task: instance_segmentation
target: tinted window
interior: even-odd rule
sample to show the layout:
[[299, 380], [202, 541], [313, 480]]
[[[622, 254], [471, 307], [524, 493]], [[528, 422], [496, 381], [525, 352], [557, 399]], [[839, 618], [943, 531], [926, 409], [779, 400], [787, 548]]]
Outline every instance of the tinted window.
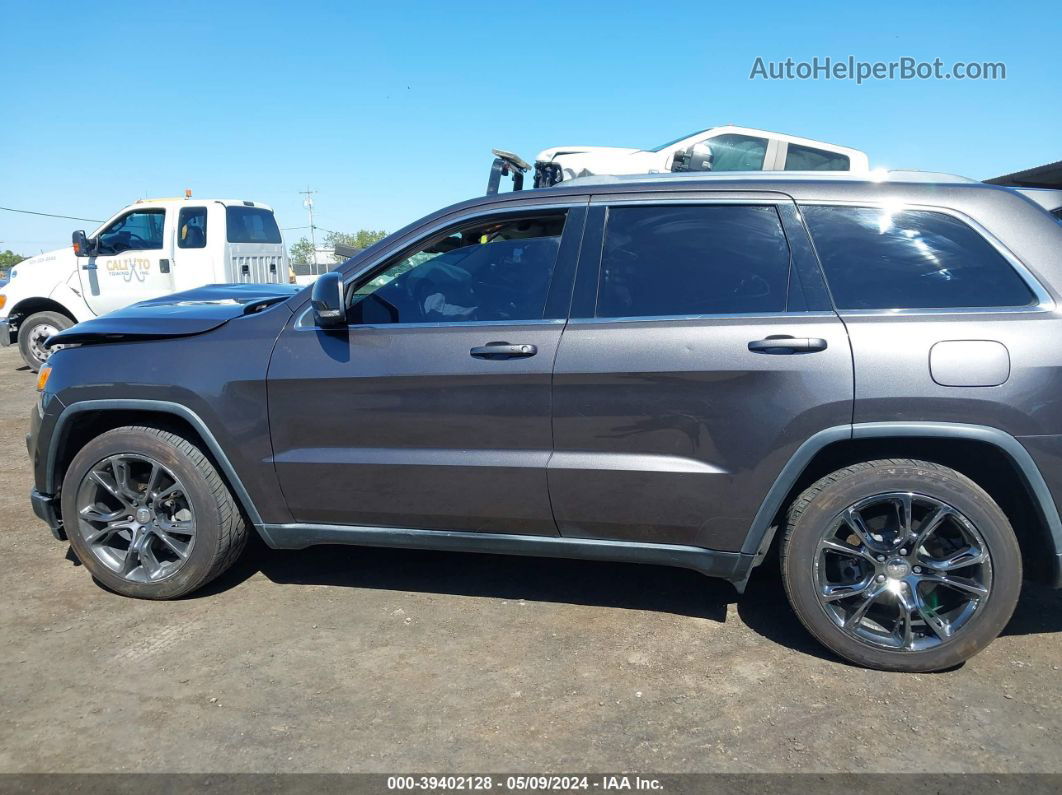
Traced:
[[177, 244], [179, 248], [203, 248], [206, 244], [207, 211], [205, 207], [181, 208], [179, 215], [178, 224]]
[[929, 211], [891, 211], [874, 208], [807, 206], [802, 208], [837, 307], [845, 309], [1019, 307], [1035, 302], [1031, 290], [998, 251], [968, 225], [948, 215]]
[[356, 288], [349, 297], [348, 322], [358, 324], [494, 321], [517, 321], [541, 319], [559, 247], [564, 221], [563, 213], [548, 216], [498, 220], [463, 227], [433, 239], [430, 243], [386, 266]]
[[784, 168], [786, 170], [846, 171], [850, 169], [850, 160], [847, 156], [837, 153], [789, 143]]
[[768, 141], [766, 139], [738, 134], [726, 134], [706, 139], [704, 143], [708, 145], [712, 152], [712, 171], [735, 171], [762, 170]]
[[712, 206], [686, 206], [618, 207], [609, 210], [601, 267], [597, 311], [598, 317], [664, 316], [785, 311], [790, 257], [778, 214], [772, 206]]
[[116, 220], [99, 235], [100, 254], [114, 254], [130, 250], [146, 250], [161, 249], [163, 245], [163, 235], [165, 216], [165, 209], [144, 209], [131, 212]]
[[226, 206], [227, 230], [227, 240], [231, 243], [245, 243], [278, 244], [282, 242], [281, 236], [272, 211], [266, 209], [242, 206]]

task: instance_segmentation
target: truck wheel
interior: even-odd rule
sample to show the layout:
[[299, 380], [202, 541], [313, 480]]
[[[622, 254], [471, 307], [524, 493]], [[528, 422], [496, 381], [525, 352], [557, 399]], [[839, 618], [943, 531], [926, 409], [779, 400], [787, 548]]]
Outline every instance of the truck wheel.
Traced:
[[781, 552], [783, 583], [792, 606], [805, 627], [825, 646], [848, 660], [875, 669], [908, 672], [935, 671], [955, 666], [982, 650], [1002, 631], [1016, 607], [1022, 580], [1021, 552], [1006, 515], [985, 491], [964, 475], [935, 463], [903, 459], [868, 461], [833, 472], [810, 486], [791, 506]]
[[44, 341], [60, 331], [70, 328], [74, 323], [71, 319], [62, 314], [52, 311], [44, 311], [30, 315], [22, 321], [18, 333], [18, 343], [22, 357], [32, 371], [37, 372], [47, 360], [51, 352], [43, 346]]
[[180, 436], [156, 428], [136, 426], [113, 429], [92, 440], [75, 455], [64, 478], [61, 501], [64, 526], [73, 549], [88, 571], [103, 585], [123, 595], [147, 599], [173, 599], [195, 591], [231, 567], [246, 543], [247, 528], [227, 487], [214, 466], [198, 447]]

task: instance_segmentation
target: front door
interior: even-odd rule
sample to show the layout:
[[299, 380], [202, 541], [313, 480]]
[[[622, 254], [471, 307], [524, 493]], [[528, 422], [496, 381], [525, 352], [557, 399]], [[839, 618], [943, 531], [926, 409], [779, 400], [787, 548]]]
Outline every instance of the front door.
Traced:
[[436, 228], [424, 238], [347, 281], [348, 327], [341, 335], [315, 329], [309, 311], [294, 318], [279, 340], [270, 365], [268, 391], [275, 466], [294, 520], [303, 523], [556, 535], [546, 482], [546, 465], [552, 449], [550, 398], [552, 365], [562, 331], [585, 210], [583, 205], [562, 209], [483, 215]]
[[559, 346], [554, 379], [555, 452], [549, 466], [550, 491], [560, 532], [566, 536], [678, 544], [732, 551], [740, 550], [761, 503], [783, 466], [801, 443], [820, 430], [851, 423], [853, 394], [852, 355], [844, 326], [832, 309], [793, 202], [752, 196], [710, 199], [681, 202], [619, 201], [591, 205], [571, 319]]
[[173, 288], [167, 229], [167, 209], [156, 207], [144, 207], [123, 213], [97, 234], [98, 250], [95, 256], [78, 258], [79, 272], [84, 296], [91, 310], [98, 316], [137, 302], [169, 293]]

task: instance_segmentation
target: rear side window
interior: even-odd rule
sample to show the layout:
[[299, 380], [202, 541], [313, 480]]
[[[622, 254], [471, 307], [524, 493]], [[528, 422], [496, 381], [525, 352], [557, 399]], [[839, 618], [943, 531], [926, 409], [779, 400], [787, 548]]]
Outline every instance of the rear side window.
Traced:
[[984, 238], [965, 223], [946, 214], [930, 211], [891, 211], [878, 208], [806, 206], [802, 209], [838, 309], [931, 309], [1028, 306], [1036, 302], [1032, 291], [1004, 257]]
[[790, 253], [777, 212], [773, 206], [716, 205], [712, 206], [660, 206], [614, 207], [609, 210], [599, 278], [597, 317], [633, 317], [775, 312], [785, 311], [790, 261]]
[[842, 171], [850, 170], [850, 160], [847, 156], [837, 153], [796, 144], [789, 142], [784, 168], [786, 170]]
[[238, 206], [226, 206], [227, 232], [227, 241], [233, 243], [281, 244], [282, 240], [279, 229], [272, 211], [262, 208]]
[[179, 248], [202, 248], [206, 246], [207, 211], [205, 207], [187, 207], [180, 210], [178, 222], [178, 237], [177, 244]]

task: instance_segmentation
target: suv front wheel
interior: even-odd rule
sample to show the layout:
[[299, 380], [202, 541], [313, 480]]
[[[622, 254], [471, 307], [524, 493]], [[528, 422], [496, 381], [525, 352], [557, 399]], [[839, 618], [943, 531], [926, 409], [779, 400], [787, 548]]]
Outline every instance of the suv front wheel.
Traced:
[[77, 453], [65, 474], [62, 491], [62, 515], [69, 542], [82, 563], [99, 582], [117, 593], [139, 598], [170, 599], [192, 592], [224, 572], [235, 561], [246, 542], [247, 528], [227, 486], [210, 460], [191, 441], [161, 429], [139, 426], [118, 428], [99, 435]]
[[917, 672], [941, 670], [959, 664], [983, 649], [1004, 629], [1016, 606], [1022, 580], [1021, 555], [1012, 527], [1003, 511], [979, 485], [957, 471], [931, 462], [892, 459], [860, 463], [826, 475], [803, 492], [791, 506], [781, 553], [783, 581], [790, 601], [803, 624], [822, 644], [854, 663], [883, 670]]

